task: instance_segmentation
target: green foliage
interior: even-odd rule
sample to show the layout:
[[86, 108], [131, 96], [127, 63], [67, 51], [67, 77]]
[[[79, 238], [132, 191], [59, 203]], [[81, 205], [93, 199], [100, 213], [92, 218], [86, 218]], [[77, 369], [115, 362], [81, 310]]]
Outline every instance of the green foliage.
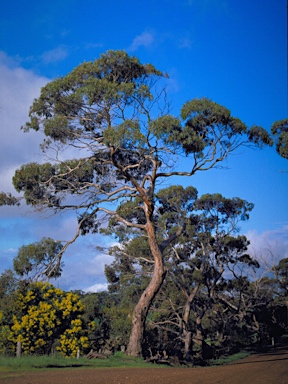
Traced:
[[268, 132], [261, 127], [255, 125], [251, 127], [249, 131], [249, 140], [261, 146], [266, 145], [272, 146], [273, 145], [273, 141], [271, 137], [269, 136]]
[[[14, 270], [16, 274], [22, 277], [24, 276], [32, 278], [37, 277], [46, 271], [51, 269], [51, 265], [61, 250], [63, 245], [59, 242], [55, 242], [52, 238], [44, 238], [39, 242], [33, 243], [26, 246], [22, 246], [13, 261]], [[55, 278], [61, 276], [61, 268], [59, 268], [50, 275]]]
[[251, 212], [254, 206], [253, 204], [243, 200], [237, 197], [233, 198], [226, 198], [219, 194], [205, 194], [198, 199], [195, 206], [195, 210], [202, 210], [205, 215], [209, 215], [213, 218], [219, 218], [219, 223], [223, 224], [227, 223], [231, 219], [235, 218], [239, 219], [243, 221], [249, 219], [249, 212]]
[[170, 212], [172, 215], [178, 212], [186, 215], [191, 212], [194, 207], [194, 203], [197, 197], [197, 191], [195, 187], [190, 186], [185, 189], [179, 185], [175, 185], [158, 191], [156, 195], [160, 205], [159, 212], [162, 216], [165, 213]]
[[13, 194], [9, 193], [0, 192], [0, 206], [7, 205], [12, 206], [14, 205], [19, 206], [20, 204], [20, 198], [17, 198], [11, 195]]
[[12, 271], [10, 270], [5, 270], [0, 276], [0, 353], [7, 355], [11, 353], [13, 349], [13, 345], [9, 342], [10, 328], [13, 323], [13, 315], [17, 309], [16, 304], [16, 295], [15, 293], [18, 287], [18, 283]]
[[145, 138], [141, 132], [139, 122], [131, 120], [126, 120], [121, 124], [116, 127], [108, 127], [104, 133], [104, 139], [107, 145], [115, 145], [113, 146], [124, 148], [128, 150], [136, 146], [140, 146], [145, 144]]
[[131, 325], [131, 320], [134, 307], [126, 306], [119, 304], [116, 306], [113, 304], [103, 309], [103, 312], [106, 318], [109, 319], [110, 327], [109, 339], [107, 343], [112, 350], [119, 350], [121, 346], [126, 346], [128, 343], [131, 331], [132, 323]]
[[274, 268], [274, 270], [276, 273], [279, 280], [280, 286], [280, 287], [285, 290], [287, 295], [288, 293], [288, 258], [284, 258], [280, 260], [278, 265]]
[[221, 144], [224, 150], [231, 144], [230, 140], [235, 136], [244, 134], [248, 131], [246, 125], [237, 118], [232, 117], [228, 109], [206, 98], [195, 99], [184, 104], [181, 111], [181, 117], [186, 121], [186, 125], [181, 134], [180, 140], [187, 155], [190, 153], [197, 153], [199, 158], [204, 155], [203, 151], [206, 146], [216, 145], [218, 137], [217, 132], [221, 131]]
[[273, 135], [276, 136], [276, 149], [280, 156], [281, 156], [286, 159], [288, 159], [288, 119], [282, 119], [284, 120], [277, 121], [272, 125], [271, 130]]
[[[55, 80], [42, 89], [40, 99], [36, 100], [30, 110], [31, 122], [26, 124], [24, 128], [26, 130], [32, 129], [39, 130], [42, 122], [41, 117], [45, 118], [45, 125], [49, 121], [48, 127], [45, 131], [45, 134], [55, 140], [64, 141], [74, 141], [77, 130], [72, 130], [70, 125], [77, 117], [77, 123], [84, 128], [86, 132], [96, 131], [100, 124], [104, 122], [109, 123], [109, 119], [104, 110], [102, 112], [100, 108], [94, 110], [88, 106], [97, 106], [105, 104], [110, 106], [124, 103], [128, 105], [133, 104], [133, 99], [137, 98], [141, 99], [152, 98], [149, 88], [145, 85], [145, 79], [152, 76], [164, 76], [161, 72], [157, 70], [150, 64], [142, 65], [137, 58], [128, 56], [126, 52], [122, 51], [108, 51], [97, 60], [93, 62], [85, 62], [75, 69], [65, 77]], [[59, 121], [61, 130], [58, 130]], [[83, 107], [87, 104], [88, 108]]]
[[108, 340], [109, 340], [111, 327], [110, 323], [110, 319], [106, 316], [105, 312], [105, 308], [112, 304], [115, 299], [109, 295], [108, 292], [102, 292], [98, 293], [87, 293], [81, 297], [81, 301], [84, 306], [84, 312], [81, 318], [88, 329], [88, 336], [89, 342], [91, 346], [94, 350], [100, 350], [104, 348]]

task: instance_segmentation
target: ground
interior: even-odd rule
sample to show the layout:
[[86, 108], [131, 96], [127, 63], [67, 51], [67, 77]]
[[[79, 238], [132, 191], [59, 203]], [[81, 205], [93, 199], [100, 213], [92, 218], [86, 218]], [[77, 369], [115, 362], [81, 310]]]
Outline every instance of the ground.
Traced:
[[143, 368], [139, 369], [121, 368], [91, 369], [93, 368], [81, 369], [57, 369], [33, 372], [15, 373], [8, 374], [0, 373], [0, 383], [3, 384], [152, 384], [156, 383], [175, 384], [246, 384], [250, 383], [257, 384], [288, 384], [288, 348], [276, 348], [266, 353], [253, 355], [228, 365], [215, 367], [199, 368]]

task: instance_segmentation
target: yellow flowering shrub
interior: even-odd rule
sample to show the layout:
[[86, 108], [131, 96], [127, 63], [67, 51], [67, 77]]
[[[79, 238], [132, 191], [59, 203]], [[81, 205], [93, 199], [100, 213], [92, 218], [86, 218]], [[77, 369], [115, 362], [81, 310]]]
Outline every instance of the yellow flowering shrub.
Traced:
[[18, 302], [19, 314], [14, 316], [9, 339], [15, 343], [21, 341], [22, 353], [50, 353], [54, 345], [58, 339], [59, 345], [55, 348], [65, 355], [76, 356], [78, 349], [88, 348], [88, 339], [86, 336], [87, 331], [83, 330], [81, 319], [79, 317], [84, 309], [78, 295], [71, 292], [65, 292], [48, 283], [38, 282], [29, 285], [25, 292], [19, 292], [18, 297]]
[[79, 318], [71, 321], [71, 327], [64, 332], [60, 337], [59, 342], [60, 345], [55, 348], [64, 356], [77, 357], [77, 351], [83, 349], [87, 348], [89, 345], [89, 341], [87, 336], [85, 336], [82, 327], [82, 322]]

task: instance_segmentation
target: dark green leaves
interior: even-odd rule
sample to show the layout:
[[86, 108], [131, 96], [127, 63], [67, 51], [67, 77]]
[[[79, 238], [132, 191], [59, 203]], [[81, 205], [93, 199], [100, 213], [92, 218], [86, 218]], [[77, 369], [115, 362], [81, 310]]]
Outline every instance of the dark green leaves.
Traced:
[[145, 138], [140, 129], [140, 123], [136, 120], [125, 120], [124, 122], [116, 126], [111, 126], [106, 129], [103, 135], [105, 142], [107, 146], [111, 145], [125, 149], [133, 149], [134, 145], [140, 147], [145, 145]]
[[280, 156], [281, 156], [286, 159], [288, 159], [288, 119], [282, 119], [284, 120], [277, 121], [272, 125], [271, 130], [273, 135], [277, 137], [276, 145], [276, 149]]
[[15, 188], [18, 192], [24, 191], [24, 195], [27, 204], [35, 205], [47, 196], [50, 195], [49, 191], [43, 183], [47, 182], [55, 173], [55, 168], [49, 163], [41, 165], [34, 163], [30, 163], [26, 165], [23, 165], [20, 169], [15, 172], [13, 179], [13, 184]]
[[169, 146], [175, 147], [179, 146], [178, 138], [182, 130], [179, 119], [174, 117], [170, 115], [165, 115], [151, 121], [150, 124], [149, 131], [155, 136], [157, 140], [163, 140], [164, 143]]
[[261, 148], [263, 145], [267, 145], [271, 146], [273, 145], [273, 141], [271, 137], [269, 136], [268, 132], [261, 127], [255, 125], [250, 128], [248, 136], [250, 141], [260, 146]]
[[89, 233], [95, 234], [98, 233], [99, 226], [100, 224], [97, 220], [97, 214], [95, 211], [94, 214], [90, 214], [86, 212], [78, 216], [78, 221], [79, 225], [81, 223], [80, 227], [81, 235], [85, 235]]
[[81, 132], [94, 132], [98, 137], [105, 128], [113, 126], [112, 122], [124, 117], [123, 112], [126, 106], [130, 106], [133, 115], [133, 109], [148, 100], [152, 100], [153, 96], [149, 87], [146, 83], [151, 76], [162, 77], [162, 73], [154, 68], [151, 64], [144, 65], [136, 58], [123, 51], [108, 51], [97, 60], [81, 64], [66, 76], [53, 81], [42, 88], [40, 97], [35, 100], [30, 110], [30, 120], [23, 129], [27, 131], [31, 129], [38, 130], [42, 128], [46, 136], [50, 137], [55, 141], [59, 141], [63, 143], [71, 142], [81, 136]]
[[44, 124], [44, 131], [45, 135], [50, 137], [54, 140], [62, 142], [62, 143], [66, 143], [67, 140], [72, 140], [73, 138], [73, 130], [69, 128], [69, 123], [68, 118], [62, 115], [55, 115], [54, 117], [48, 120], [45, 120]]
[[191, 126], [194, 122], [194, 124], [203, 127], [207, 125], [210, 126], [214, 124], [225, 124], [229, 121], [230, 117], [230, 111], [226, 108], [216, 103], [209, 99], [205, 98], [196, 98], [184, 104], [181, 111], [181, 116], [183, 120], [191, 119]]
[[11, 195], [13, 194], [9, 193], [0, 192], [0, 206], [7, 205], [11, 206], [16, 205], [20, 205], [20, 202], [21, 198], [17, 198]]
[[186, 214], [192, 210], [195, 200], [197, 197], [197, 192], [196, 188], [190, 186], [185, 189], [182, 186], [176, 185], [160, 190], [157, 194], [157, 198], [159, 202], [160, 206], [159, 210], [162, 215], [166, 212], [179, 212], [177, 213], [184, 212]]
[[242, 221], [249, 219], [249, 212], [253, 210], [254, 205], [243, 200], [237, 197], [235, 198], [226, 198], [219, 194], [206, 194], [196, 201], [195, 208], [198, 210], [202, 210], [208, 214], [208, 213], [213, 216], [221, 217], [221, 221], [224, 223], [230, 218], [234, 218], [239, 217]]
[[228, 109], [206, 98], [194, 99], [184, 104], [181, 111], [181, 117], [186, 120], [186, 124], [179, 138], [182, 144], [186, 154], [193, 153], [198, 153], [198, 156], [203, 156], [203, 151], [207, 145], [208, 146], [216, 148], [220, 145], [224, 151], [228, 150], [233, 148], [234, 137], [240, 136], [245, 133], [247, 129], [246, 125], [237, 118], [232, 117]]
[[[44, 273], [47, 268], [50, 269], [51, 263], [55, 262], [57, 256], [62, 249], [62, 245], [61, 243], [50, 238], [44, 238], [39, 242], [33, 243], [29, 245], [21, 247], [19, 251], [17, 256], [13, 260], [14, 269], [17, 274], [22, 277], [26, 275], [31, 277], [31, 274], [37, 277], [42, 273]], [[61, 268], [54, 271], [51, 277], [55, 278], [61, 276]]]

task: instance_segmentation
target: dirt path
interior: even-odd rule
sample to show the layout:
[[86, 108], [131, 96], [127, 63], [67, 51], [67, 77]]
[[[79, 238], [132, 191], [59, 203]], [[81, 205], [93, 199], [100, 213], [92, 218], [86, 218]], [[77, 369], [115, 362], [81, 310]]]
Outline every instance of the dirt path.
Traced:
[[200, 368], [150, 368], [132, 369], [124, 368], [102, 369], [64, 369], [33, 372], [32, 373], [10, 374], [9, 377], [0, 374], [0, 383], [3, 384], [155, 384], [244, 384], [288, 384], [288, 349], [279, 348], [264, 354], [254, 355], [229, 365], [216, 367]]

